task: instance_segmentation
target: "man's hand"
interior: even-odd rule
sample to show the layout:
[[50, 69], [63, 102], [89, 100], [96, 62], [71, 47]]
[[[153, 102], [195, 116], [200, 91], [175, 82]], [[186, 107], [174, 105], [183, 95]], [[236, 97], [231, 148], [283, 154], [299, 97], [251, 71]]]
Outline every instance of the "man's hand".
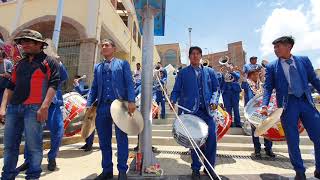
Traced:
[[260, 113], [261, 114], [265, 116], [268, 116], [268, 111], [267, 107], [262, 107]]
[[173, 111], [175, 108], [175, 102], [174, 104], [171, 100], [172, 107], [170, 106], [171, 111]]
[[213, 111], [217, 109], [218, 107], [218, 105], [216, 104], [210, 104], [210, 106]]
[[74, 79], [74, 83], [73, 84], [74, 86], [78, 86], [79, 84], [79, 80], [78, 79]]
[[37, 112], [37, 119], [39, 122], [43, 122], [47, 120], [48, 118], [48, 107], [41, 106]]
[[136, 109], [136, 107], [135, 103], [131, 102], [129, 102], [128, 105], [128, 111], [130, 115], [132, 115]]
[[1, 108], [0, 111], [0, 123], [4, 123], [5, 121], [6, 110]]

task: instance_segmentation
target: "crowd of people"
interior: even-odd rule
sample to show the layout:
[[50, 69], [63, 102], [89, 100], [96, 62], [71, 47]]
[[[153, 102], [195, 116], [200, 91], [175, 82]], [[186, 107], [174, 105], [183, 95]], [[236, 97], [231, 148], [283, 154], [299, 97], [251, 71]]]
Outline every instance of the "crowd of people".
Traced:
[[[240, 92], [244, 91], [244, 100], [245, 106], [253, 97], [263, 94], [263, 105], [260, 113], [267, 116], [269, 100], [274, 90], [276, 94], [278, 107], [283, 107], [284, 109], [281, 119], [288, 145], [290, 160], [296, 172], [295, 180], [306, 180], [304, 165], [299, 148], [298, 118], [301, 121], [315, 147], [315, 155], [316, 169], [313, 175], [320, 180], [320, 114], [314, 106], [309, 85], [310, 84], [320, 92], [320, 79], [316, 76], [311, 61], [305, 56], [296, 56], [291, 54], [291, 50], [294, 45], [294, 39], [289, 36], [283, 36], [273, 41], [275, 54], [279, 58], [271, 63], [264, 62], [263, 66], [257, 63], [257, 57], [250, 57], [250, 63], [245, 65], [243, 70], [230, 64], [225, 67], [228, 71], [219, 72], [215, 69], [200, 63], [202, 56], [202, 49], [196, 46], [190, 48], [189, 53], [190, 65], [184, 68], [180, 68], [176, 74], [174, 86], [170, 96], [170, 103], [175, 107], [176, 103], [186, 109], [179, 109], [178, 114], [192, 114], [204, 120], [208, 127], [208, 137], [202, 149], [207, 160], [204, 164], [208, 169], [203, 172], [217, 179], [216, 175], [210, 167], [215, 165], [217, 143], [216, 126], [212, 113], [220, 105], [216, 94], [222, 94], [224, 107], [227, 112], [233, 117], [233, 127], [242, 127], [239, 110]], [[26, 179], [39, 179], [42, 171], [41, 166], [43, 155], [43, 131], [45, 123], [50, 132], [51, 148], [48, 154], [48, 170], [53, 171], [57, 168], [56, 159], [63, 135], [63, 119], [60, 106], [63, 106], [62, 85], [69, 77], [66, 69], [58, 57], [47, 56], [43, 51], [47, 44], [40, 33], [26, 28], [13, 40], [21, 46], [25, 55], [19, 62], [13, 65], [4, 52], [0, 51], [0, 93], [1, 97], [0, 120], [5, 123], [4, 146], [4, 164], [1, 176], [1, 180], [12, 180], [22, 171], [26, 171]], [[81, 76], [74, 77], [74, 90], [87, 99], [87, 108], [91, 107], [93, 103], [97, 103], [97, 115], [95, 121], [102, 158], [102, 173], [94, 179], [98, 180], [113, 179], [112, 148], [111, 144], [113, 120], [110, 111], [110, 107], [113, 101], [117, 99], [128, 101], [128, 111], [133, 114], [136, 110], [136, 97], [141, 93], [142, 79], [142, 67], [140, 63], [136, 63], [136, 70], [132, 73], [128, 62], [114, 57], [116, 50], [116, 44], [110, 39], [103, 39], [100, 44], [101, 53], [103, 57], [102, 61], [94, 66], [94, 76], [90, 89]], [[160, 62], [154, 67], [153, 99], [161, 107], [161, 112], [158, 118], [165, 119], [166, 115], [165, 107], [166, 101], [165, 97], [168, 74]], [[127, 179], [127, 164], [129, 151], [127, 134], [115, 125], [115, 133], [117, 141], [118, 179], [122, 180]], [[191, 150], [191, 159], [192, 179], [200, 179], [200, 169], [202, 165], [195, 150]], [[256, 157], [261, 157], [261, 145], [258, 137], [253, 136], [256, 127], [252, 126], [252, 137]], [[17, 168], [18, 155], [22, 136], [25, 137], [24, 163]], [[91, 152], [95, 134], [94, 130], [80, 149]], [[272, 152], [272, 141], [264, 138], [265, 151], [266, 155], [273, 158], [277, 156]]]

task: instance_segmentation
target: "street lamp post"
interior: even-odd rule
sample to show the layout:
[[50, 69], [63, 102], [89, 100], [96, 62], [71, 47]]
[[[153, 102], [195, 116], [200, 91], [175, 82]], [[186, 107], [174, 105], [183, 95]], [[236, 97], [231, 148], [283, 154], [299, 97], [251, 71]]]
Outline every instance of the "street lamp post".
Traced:
[[191, 34], [192, 28], [190, 28], [192, 27], [188, 28], [189, 34], [189, 46], [190, 48], [192, 44], [191, 39]]

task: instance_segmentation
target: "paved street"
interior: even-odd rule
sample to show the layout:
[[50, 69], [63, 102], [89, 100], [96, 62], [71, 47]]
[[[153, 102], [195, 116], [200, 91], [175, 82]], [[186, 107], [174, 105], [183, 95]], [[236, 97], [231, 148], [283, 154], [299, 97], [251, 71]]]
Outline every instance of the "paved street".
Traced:
[[[261, 179], [265, 180], [278, 179], [293, 179], [294, 173], [286, 153], [278, 153], [277, 159], [273, 160], [269, 160], [263, 157], [262, 159], [252, 159], [250, 151], [218, 151], [216, 171], [221, 175], [223, 179], [240, 180], [257, 180]], [[81, 143], [63, 146], [57, 159], [58, 167], [57, 171], [53, 172], [47, 172], [46, 167], [47, 163], [45, 158], [42, 165], [44, 171], [41, 179], [46, 180], [89, 180], [95, 178], [101, 171], [100, 165], [101, 161], [101, 156], [98, 148], [98, 144], [94, 144], [94, 151], [87, 153], [77, 149], [83, 144]], [[190, 165], [191, 160], [189, 155], [186, 155], [187, 149], [177, 146], [157, 146], [160, 153], [156, 153], [156, 157], [160, 162], [161, 167], [164, 171], [164, 175], [162, 179], [189, 179], [191, 174]], [[307, 173], [311, 180], [313, 180], [312, 176], [314, 169], [314, 164], [313, 155], [304, 154], [305, 164], [307, 168]], [[21, 173], [16, 179], [24, 179], [25, 174]], [[116, 152], [114, 149], [113, 154], [114, 163], [116, 162]], [[23, 161], [23, 156], [20, 155], [19, 160], [20, 165]], [[137, 177], [129, 176], [129, 179], [143, 179]], [[114, 174], [117, 174], [116, 164], [114, 164]], [[3, 159], [0, 159], [0, 167], [3, 167]], [[132, 159], [131, 157], [128, 163], [131, 163]], [[115, 143], [112, 148], [116, 149]], [[209, 179], [203, 176], [202, 179]], [[45, 157], [48, 151], [45, 151]]]

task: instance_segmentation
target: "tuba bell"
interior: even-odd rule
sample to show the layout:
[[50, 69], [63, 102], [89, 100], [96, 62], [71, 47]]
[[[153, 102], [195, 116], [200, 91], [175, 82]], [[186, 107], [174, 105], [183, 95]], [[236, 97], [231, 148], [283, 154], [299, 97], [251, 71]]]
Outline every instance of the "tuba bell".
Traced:
[[209, 65], [210, 64], [208, 59], [202, 59], [201, 65], [202, 64], [204, 66], [208, 67]]
[[233, 64], [232, 66], [229, 61], [230, 61], [230, 58], [227, 56], [221, 56], [223, 57], [219, 58], [219, 64], [223, 66], [220, 70], [224, 77], [225, 82], [233, 82], [234, 80], [234, 78], [231, 73], [233, 68]]

